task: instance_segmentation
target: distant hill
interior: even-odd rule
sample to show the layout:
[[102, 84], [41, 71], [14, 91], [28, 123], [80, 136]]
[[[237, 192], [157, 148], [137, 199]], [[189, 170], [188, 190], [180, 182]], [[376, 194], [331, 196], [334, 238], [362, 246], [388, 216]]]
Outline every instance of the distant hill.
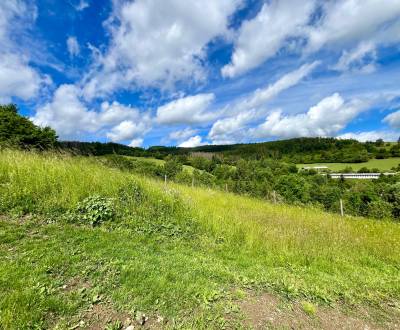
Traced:
[[363, 143], [350, 139], [346, 140], [333, 138], [296, 138], [294, 139], [246, 144], [220, 145], [207, 145], [191, 148], [186, 148], [159, 146], [153, 146], [147, 149], [139, 148], [134, 148], [115, 143], [83, 142], [60, 142], [60, 147], [64, 149], [69, 149], [87, 155], [97, 155], [114, 154], [146, 157], [163, 158], [169, 155], [191, 155], [204, 156], [208, 154], [222, 158], [235, 159], [243, 158], [246, 159], [252, 159], [271, 158], [296, 163], [336, 162], [351, 163], [358, 163], [367, 161], [374, 158], [382, 159], [392, 157], [400, 157], [400, 145], [397, 143], [386, 143], [382, 141], [370, 142]]

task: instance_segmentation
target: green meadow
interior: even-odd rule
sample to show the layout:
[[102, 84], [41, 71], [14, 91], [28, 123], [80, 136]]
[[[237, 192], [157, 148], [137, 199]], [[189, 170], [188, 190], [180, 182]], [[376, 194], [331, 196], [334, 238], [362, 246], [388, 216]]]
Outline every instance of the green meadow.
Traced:
[[[393, 221], [380, 221], [363, 218], [341, 217], [315, 209], [277, 204], [213, 190], [189, 187], [140, 177], [104, 166], [94, 157], [74, 157], [49, 153], [43, 154], [2, 150], [0, 158], [0, 329], [122, 329], [130, 319], [136, 327], [161, 329], [239, 329], [256, 327], [261, 317], [248, 312], [248, 299], [268, 295], [276, 304], [276, 311], [289, 315], [293, 313], [303, 320], [305, 328], [318, 328], [332, 312], [341, 323], [349, 320], [373, 327], [394, 327], [400, 320], [400, 224]], [[265, 327], [281, 328], [286, 326], [285, 319], [266, 320]]]
[[359, 163], [324, 163], [302, 164], [297, 164], [297, 168], [302, 168], [308, 166], [312, 167], [317, 166], [327, 166], [330, 170], [335, 171], [340, 171], [350, 166], [353, 170], [357, 171], [360, 169], [365, 167], [369, 169], [378, 169], [382, 171], [390, 171], [393, 167], [397, 167], [400, 163], [400, 157], [392, 157], [394, 158], [380, 159], [372, 159], [367, 162]]

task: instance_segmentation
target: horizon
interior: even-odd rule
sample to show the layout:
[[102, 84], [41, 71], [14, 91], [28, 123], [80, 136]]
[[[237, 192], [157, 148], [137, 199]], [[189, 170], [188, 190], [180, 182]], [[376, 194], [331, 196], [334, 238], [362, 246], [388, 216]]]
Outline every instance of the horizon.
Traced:
[[21, 113], [37, 124], [54, 128], [62, 141], [111, 142], [146, 148], [157, 146], [195, 147], [202, 145], [224, 145], [268, 142], [299, 137], [330, 137], [355, 139], [361, 142], [382, 139], [386, 142], [396, 142], [400, 134], [400, 2], [395, 0], [376, 1], [308, 0], [296, 3], [288, 0], [210, 0], [205, 2], [168, 0], [164, 1], [86, 0], [5, 0], [0, 3], [0, 11], [3, 21], [0, 26], [0, 103], [16, 103]]

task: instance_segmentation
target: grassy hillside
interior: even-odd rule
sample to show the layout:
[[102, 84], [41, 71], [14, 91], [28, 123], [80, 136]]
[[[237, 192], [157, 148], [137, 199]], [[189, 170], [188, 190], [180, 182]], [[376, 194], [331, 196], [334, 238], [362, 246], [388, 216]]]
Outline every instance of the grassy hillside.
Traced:
[[369, 169], [378, 169], [382, 171], [389, 171], [391, 168], [396, 167], [400, 164], [400, 157], [393, 157], [395, 158], [381, 159], [372, 159], [367, 162], [357, 163], [323, 163], [301, 164], [297, 164], [297, 168], [302, 168], [306, 166], [310, 167], [317, 166], [327, 166], [330, 170], [335, 171], [340, 171], [350, 166], [353, 170], [357, 171], [360, 169], [365, 167]]
[[[161, 182], [137, 177], [128, 173], [102, 166], [96, 159], [5, 151], [0, 151], [0, 302], [0, 328], [13, 329], [36, 328], [52, 328], [65, 329], [77, 327], [119, 329], [127, 318], [142, 320], [144, 312], [149, 317], [144, 326], [150, 328], [229, 328], [243, 328], [259, 322], [261, 317], [247, 312], [254, 298], [258, 307], [269, 294], [269, 303], [274, 302], [274, 311], [302, 319], [306, 328], [319, 327], [329, 314], [343, 323], [352, 320], [370, 326], [392, 326], [399, 322], [400, 286], [400, 228], [398, 223], [357, 218], [342, 218], [313, 209], [270, 204], [257, 200], [214, 191], [169, 184], [166, 189]], [[263, 324], [278, 327], [286, 326], [288, 320], [278, 317]], [[105, 221], [94, 227], [89, 224], [90, 220]], [[93, 201], [84, 199], [95, 195], [100, 196]]]

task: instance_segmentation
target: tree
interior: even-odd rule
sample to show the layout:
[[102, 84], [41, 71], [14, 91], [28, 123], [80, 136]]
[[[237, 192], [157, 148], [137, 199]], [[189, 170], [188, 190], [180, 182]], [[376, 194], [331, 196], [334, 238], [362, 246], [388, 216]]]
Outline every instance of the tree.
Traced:
[[55, 146], [57, 142], [56, 132], [49, 127], [42, 128], [33, 124], [29, 119], [18, 114], [18, 108], [13, 103], [8, 105], [0, 105], [0, 145], [6, 146], [26, 148], [34, 148], [42, 150], [51, 148]]
[[182, 164], [177, 161], [174, 159], [168, 159], [164, 164], [164, 174], [168, 176], [166, 177], [173, 178], [179, 173], [182, 172], [183, 168]]

